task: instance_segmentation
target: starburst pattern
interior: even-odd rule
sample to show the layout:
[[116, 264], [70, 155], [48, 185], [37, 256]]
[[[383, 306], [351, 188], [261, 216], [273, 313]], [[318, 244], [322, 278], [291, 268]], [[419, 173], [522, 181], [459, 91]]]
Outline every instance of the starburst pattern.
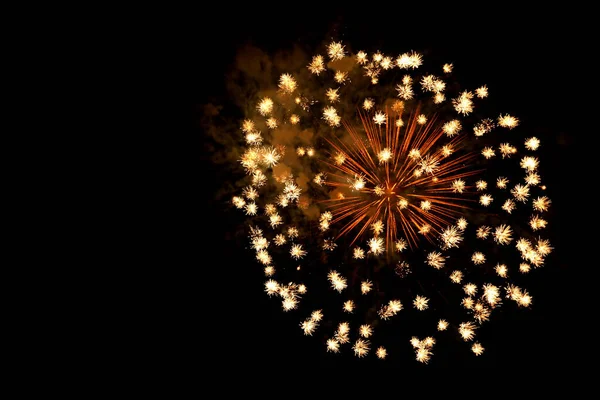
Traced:
[[[496, 113], [491, 116], [478, 116], [478, 105], [491, 95], [486, 84], [465, 89], [451, 80], [455, 65], [446, 62], [431, 73], [420, 71], [424, 56], [412, 50], [397, 54], [356, 52], [346, 43], [334, 40], [304, 60], [301, 70], [277, 71], [273, 85], [261, 90], [235, 128], [243, 145], [238, 162], [247, 177], [230, 203], [249, 220], [250, 248], [265, 278], [264, 291], [270, 297], [279, 299], [284, 312], [296, 316], [303, 333], [308, 336], [322, 335], [327, 353], [351, 352], [358, 358], [371, 357], [386, 361], [394, 356], [394, 347], [382, 342], [380, 333], [412, 313], [435, 318], [427, 327], [433, 335], [448, 335], [466, 341], [475, 357], [485, 355], [477, 334], [479, 327], [494, 317], [495, 309], [507, 305], [526, 309], [534, 304], [533, 296], [518, 282], [519, 277], [532, 276], [553, 250], [549, 240], [540, 236], [550, 224], [552, 204], [541, 176], [540, 138], [519, 136], [522, 120], [508, 113]], [[411, 337], [416, 361], [426, 364], [433, 358], [436, 337]], [[337, 299], [311, 312], [301, 305], [310, 295], [310, 305], [325, 297]], [[420, 283], [423, 278], [435, 275], [448, 284], [448, 288]], [[461, 314], [443, 314], [448, 303]], [[509, 254], [518, 256], [516, 264]]]

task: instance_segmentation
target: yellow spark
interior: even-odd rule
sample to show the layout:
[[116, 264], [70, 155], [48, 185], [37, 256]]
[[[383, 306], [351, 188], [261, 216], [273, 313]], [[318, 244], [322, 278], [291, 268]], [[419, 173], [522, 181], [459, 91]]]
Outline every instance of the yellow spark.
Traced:
[[336, 82], [341, 84], [342, 83], [347, 79], [347, 72], [341, 71], [336, 71], [334, 78]]
[[470, 322], [465, 322], [467, 323], [461, 323], [459, 327], [459, 333], [464, 340], [468, 341], [473, 339], [475, 335], [475, 331], [477, 328], [474, 324]]
[[486, 147], [482, 150], [481, 154], [487, 159], [489, 159], [495, 156], [495, 151], [490, 147]]
[[375, 237], [368, 240], [367, 245], [370, 247], [369, 252], [375, 255], [379, 255], [383, 253], [384, 251], [384, 242], [382, 238], [378, 237]]
[[269, 244], [269, 243], [266, 238], [265, 238], [261, 236], [256, 236], [252, 238], [252, 240], [253, 248], [257, 251], [259, 251], [267, 248]]
[[336, 353], [339, 352], [340, 344], [339, 342], [333, 339], [328, 339], [326, 343], [327, 345], [327, 351]]
[[453, 147], [449, 144], [447, 145], [442, 146], [442, 153], [445, 157], [449, 157], [454, 151]]
[[274, 106], [273, 100], [270, 98], [266, 97], [261, 100], [257, 106], [257, 109], [261, 115], [265, 116], [271, 113], [273, 109], [273, 104]]
[[274, 280], [271, 279], [265, 282], [265, 290], [269, 296], [271, 296], [275, 294], [279, 291], [279, 284]]
[[453, 64], [449, 63], [447, 63], [443, 65], [443, 72], [446, 73], [451, 73], [453, 68]]
[[545, 256], [550, 253], [553, 248], [550, 245], [549, 241], [546, 239], [538, 239], [536, 247], [538, 252], [543, 256]]
[[290, 117], [290, 123], [294, 125], [298, 123], [300, 119], [299, 120], [299, 116], [295, 114], [292, 114]]
[[423, 211], [427, 211], [431, 209], [431, 202], [427, 200], [425, 200], [420, 202], [420, 207]]
[[475, 304], [474, 300], [470, 297], [465, 297], [467, 298], [463, 298], [461, 302], [463, 306], [463, 307], [470, 310], [474, 308], [474, 304]]
[[312, 335], [312, 334], [315, 330], [318, 324], [313, 320], [312, 319], [308, 319], [300, 324], [300, 325], [303, 330], [305, 335]]
[[512, 230], [510, 226], [503, 224], [495, 228], [494, 234], [494, 240], [499, 244], [504, 245], [509, 243], [513, 240], [512, 235]]
[[476, 91], [477, 97], [482, 98], [484, 98], [488, 96], [488, 89], [486, 85], [484, 85], [476, 89]]
[[417, 117], [417, 123], [421, 125], [424, 125], [427, 121], [427, 117], [423, 114], [422, 114]]
[[476, 356], [477, 356], [481, 355], [484, 351], [484, 350], [483, 346], [479, 343], [478, 344], [477, 342], [472, 345], [471, 349]]
[[548, 210], [551, 203], [551, 200], [546, 196], [542, 196], [537, 198], [533, 201], [533, 208], [538, 211], [546, 211]]
[[490, 233], [491, 229], [489, 226], [488, 226], [483, 225], [478, 228], [477, 229], [477, 236], [479, 239], [483, 239], [487, 238]]
[[445, 83], [440, 79], [432, 75], [427, 75], [422, 77], [421, 82], [422, 87], [424, 91], [432, 92], [437, 93], [441, 93], [445, 88]]
[[534, 157], [528, 156], [524, 156], [526, 157], [523, 157], [520, 163], [521, 167], [529, 172], [536, 170], [539, 164], [538, 159]]
[[488, 194], [483, 194], [485, 195], [481, 195], [480, 198], [479, 202], [484, 206], [488, 206], [493, 201], [493, 197], [492, 196]]
[[352, 313], [355, 307], [353, 300], [347, 300], [343, 305], [343, 309], [345, 312]]
[[416, 350], [416, 360], [423, 363], [428, 363], [432, 354], [432, 352], [428, 349], [423, 347]]
[[269, 167], [273, 167], [274, 166], [278, 163], [281, 158], [282, 154], [278, 152], [278, 150], [273, 147], [265, 147], [262, 151], [262, 162]]
[[292, 93], [297, 87], [297, 83], [296, 80], [289, 74], [285, 73], [280, 76], [279, 87], [282, 91], [288, 94]]
[[254, 131], [255, 129], [255, 125], [253, 121], [248, 119], [245, 119], [242, 124], [242, 128], [241, 128], [244, 133], [249, 133]]
[[357, 176], [352, 186], [353, 189], [358, 191], [362, 190], [365, 186], [365, 182], [364, 178], [359, 176], [358, 178]]
[[456, 111], [460, 114], [465, 115], [470, 114], [473, 110], [473, 103], [472, 99], [473, 97], [473, 93], [467, 91], [463, 91], [458, 98], [453, 99], [452, 102]]
[[516, 118], [507, 114], [505, 115], [500, 115], [498, 118], [498, 124], [503, 127], [508, 127], [506, 128], [512, 129], [518, 125], [520, 121]]
[[467, 220], [463, 217], [461, 217], [456, 221], [456, 225], [458, 229], [463, 230], [465, 230], [468, 224]]
[[267, 125], [270, 129], [274, 129], [278, 127], [277, 121], [276, 119], [271, 117], [272, 118], [267, 119], [266, 123]]
[[371, 281], [367, 280], [362, 282], [361, 283], [361, 292], [363, 295], [366, 294], [372, 290], [373, 285]]
[[369, 341], [365, 340], [358, 338], [353, 346], [354, 354], [360, 358], [363, 357], [367, 355], [370, 349], [369, 345]]
[[390, 149], [390, 148], [385, 147], [380, 153], [379, 151], [378, 157], [380, 164], [382, 164], [388, 162], [392, 159], [393, 155]]
[[401, 252], [407, 248], [408, 244], [406, 240], [402, 238], [400, 238], [396, 240], [395, 244], [395, 248], [397, 252]]
[[273, 266], [266, 266], [264, 269], [265, 276], [273, 276], [275, 272], [275, 270]]
[[336, 165], [342, 165], [346, 159], [345, 155], [343, 153], [339, 152], [334, 156], [334, 161]]
[[470, 296], [474, 296], [477, 292], [477, 287], [476, 285], [472, 283], [468, 283], [463, 286], [463, 289], [466, 294]]
[[261, 250], [257, 252], [256, 256], [257, 260], [264, 264], [265, 265], [269, 266], [272, 262], [272, 258], [271, 257], [266, 250]]
[[[537, 173], [533, 172], [531, 172], [525, 177], [525, 181], [527, 185], [535, 186], [539, 184], [540, 182], [540, 177]], [[546, 186], [543, 185], [539, 187], [541, 188], [539, 189], [546, 190]]]
[[436, 93], [434, 96], [434, 102], [435, 104], [439, 104], [446, 100], [444, 93]]
[[452, 137], [458, 134], [462, 128], [462, 126], [459, 120], [452, 120], [445, 123], [442, 128], [443, 132], [449, 137]]
[[462, 233], [463, 228], [450, 226], [443, 231], [441, 235], [441, 239], [443, 243], [442, 248], [447, 249], [455, 247], [459, 247], [459, 243], [463, 240]]
[[338, 325], [338, 329], [337, 331], [339, 334], [344, 335], [348, 333], [350, 329], [349, 326], [349, 324], [347, 322], [343, 322]]
[[520, 272], [523, 273], [527, 273], [529, 272], [531, 268], [529, 264], [524, 263], [520, 263], [519, 268]]
[[369, 338], [372, 335], [373, 331], [371, 326], [367, 324], [365, 324], [360, 326], [359, 331], [360, 335], [365, 338]]
[[439, 331], [445, 331], [448, 327], [449, 325], [447, 321], [443, 319], [441, 319], [438, 321], [437, 328]]
[[314, 55], [311, 62], [308, 66], [309, 71], [314, 74], [318, 75], [325, 70], [324, 61], [322, 56], [320, 55]]
[[353, 254], [354, 258], [358, 260], [363, 260], [361, 259], [365, 258], [365, 251], [359, 247], [356, 247], [353, 252]]
[[339, 101], [339, 96], [338, 89], [329, 88], [326, 92], [326, 95], [330, 102], [334, 103], [338, 101]]
[[385, 359], [387, 355], [387, 352], [385, 348], [383, 347], [379, 347], [376, 351], [376, 353], [377, 357], [381, 359]]
[[515, 203], [510, 199], [507, 199], [504, 203], [502, 207], [502, 209], [509, 213], [510, 214], [516, 207]]
[[485, 261], [485, 256], [483, 253], [479, 252], [474, 252], [471, 259], [474, 264], [476, 265], [480, 265], [484, 263]]
[[340, 125], [341, 121], [341, 117], [338, 116], [337, 111], [334, 107], [331, 106], [326, 108], [323, 111], [323, 119], [324, 119], [328, 122], [330, 126], [332, 126], [336, 127]]
[[277, 234], [274, 239], [275, 244], [278, 246], [280, 246], [286, 243], [286, 239], [284, 235], [282, 234]]
[[386, 123], [387, 116], [388, 115], [380, 111], [377, 111], [374, 116], [373, 119], [373, 120], [377, 125], [381, 125], [385, 123]]
[[332, 271], [328, 274], [328, 278], [331, 284], [333, 289], [341, 293], [341, 291], [347, 287], [347, 282], [345, 278], [340, 275], [336, 271]]
[[481, 121], [476, 125], [475, 125], [473, 129], [475, 136], [479, 137], [482, 136], [487, 133], [491, 132], [491, 131], [495, 126], [492, 120], [488, 119], [484, 119]]
[[383, 319], [386, 320], [395, 315], [400, 311], [404, 308], [403, 307], [402, 303], [398, 300], [390, 300], [387, 305], [384, 305], [378, 312], [379, 316]]
[[422, 65], [422, 56], [413, 51], [409, 53], [405, 53], [401, 55], [396, 59], [396, 63], [399, 68], [404, 69], [408, 69], [410, 68], [415, 69]]
[[367, 54], [363, 51], [359, 51], [356, 55], [357, 63], [361, 65], [367, 63], [368, 59]]
[[325, 181], [325, 174], [323, 173], [319, 173], [314, 177], [313, 182], [316, 184], [321, 186]]
[[461, 179], [457, 179], [453, 181], [452, 182], [452, 191], [455, 193], [460, 193], [464, 192], [465, 188], [465, 181], [464, 181]]
[[499, 288], [491, 284], [485, 284], [483, 288], [484, 288], [484, 298], [491, 306], [495, 306], [499, 304], [500, 302], [500, 295]]
[[427, 264], [435, 268], [435, 269], [439, 269], [443, 268], [445, 263], [445, 259], [440, 252], [432, 252], [427, 255]]
[[306, 153], [309, 157], [313, 157], [315, 155], [315, 151], [314, 148], [310, 147], [306, 149]]
[[333, 239], [325, 239], [323, 244], [323, 248], [324, 250], [333, 251], [337, 246]]
[[306, 251], [302, 249], [302, 245], [298, 244], [294, 244], [291, 249], [290, 252], [291, 256], [295, 259], [299, 259], [306, 255]]
[[540, 145], [540, 141], [539, 139], [535, 137], [531, 137], [531, 138], [526, 139], [525, 143], [525, 147], [529, 150], [534, 151], [538, 149]]
[[398, 97], [399, 97], [405, 100], [409, 100], [413, 98], [414, 93], [412, 88], [411, 86], [406, 84], [402, 85], [399, 84], [395, 87], [398, 92]]
[[240, 209], [244, 207], [246, 203], [244, 199], [243, 198], [238, 196], [234, 196], [232, 199], [232, 202], [236, 208]]
[[313, 311], [310, 318], [312, 318], [310, 319], [317, 322], [319, 321], [323, 318], [323, 314], [321, 310], [317, 310]]
[[250, 200], [254, 200], [259, 196], [257, 190], [252, 187], [246, 187], [245, 189], [244, 187], [243, 193], [246, 198]]
[[346, 47], [341, 44], [341, 42], [332, 42], [328, 47], [328, 54], [331, 60], [333, 61], [340, 60], [345, 57], [345, 52], [344, 47]]
[[517, 201], [526, 202], [528, 197], [529, 197], [529, 187], [518, 184], [512, 189], [511, 188], [511, 193], [515, 198]]
[[463, 274], [461, 271], [455, 270], [450, 275], [450, 280], [454, 283], [460, 284], [463, 278]]
[[406, 209], [407, 208], [409, 204], [407, 200], [403, 198], [401, 198], [398, 202], [398, 206], [400, 210]]
[[370, 98], [366, 98], [363, 103], [363, 108], [368, 111], [374, 107], [374, 101]]
[[392, 111], [396, 112], [396, 113], [400, 114], [403, 112], [405, 105], [403, 101], [399, 100], [395, 100], [392, 105]]
[[501, 153], [503, 158], [505, 158], [509, 157], [517, 152], [517, 149], [513, 146], [508, 143], [504, 143], [500, 144], [499, 149]]
[[497, 265], [495, 268], [496, 273], [501, 277], [504, 278], [508, 277], [507, 276], [507, 272], [508, 270], [506, 265], [502, 264], [497, 264]]
[[476, 182], [476, 186], [477, 190], [482, 191], [486, 189], [487, 187], [487, 182], [482, 180], [480, 180]]
[[507, 185], [509, 181], [507, 178], [503, 177], [498, 177], [497, 180], [496, 184], [498, 188], [506, 188]]
[[425, 310], [429, 307], [428, 305], [429, 299], [423, 296], [417, 295], [413, 302], [414, 307], [421, 311]]
[[533, 231], [537, 231], [537, 230], [545, 228], [547, 225], [547, 221], [536, 215], [531, 217], [530, 221], [530, 225]]

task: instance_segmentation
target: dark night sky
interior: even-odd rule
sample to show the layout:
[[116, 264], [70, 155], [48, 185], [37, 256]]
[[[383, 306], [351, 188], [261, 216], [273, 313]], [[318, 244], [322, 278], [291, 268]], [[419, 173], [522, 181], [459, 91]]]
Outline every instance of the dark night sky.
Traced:
[[[363, 9], [342, 16], [299, 9], [296, 18], [286, 19], [271, 13], [250, 17], [239, 23], [246, 10], [232, 9], [233, 18], [216, 17], [210, 22], [187, 29], [182, 39], [187, 49], [182, 58], [185, 90], [190, 95], [191, 133], [200, 136], [202, 179], [206, 179], [206, 170], [212, 179], [200, 188], [198, 232], [201, 236], [210, 225], [211, 238], [202, 240], [198, 254], [210, 248], [218, 260], [202, 256], [199, 266], [190, 266], [204, 270], [197, 285], [202, 288], [199, 316], [194, 318], [210, 326], [213, 345], [222, 349], [222, 365], [325, 367], [386, 365], [396, 367], [423, 367], [408, 355], [407, 359], [391, 359], [386, 364], [373, 360], [357, 360], [348, 349], [341, 355], [326, 354], [322, 337], [304, 337], [298, 325], [302, 316], [291, 317], [282, 313], [279, 301], [271, 299], [264, 293], [262, 267], [254, 260], [246, 242], [236, 243], [234, 232], [240, 219], [238, 212], [227, 205], [230, 196], [217, 199], [215, 195], [228, 174], [210, 162], [211, 139], [204, 135], [200, 120], [204, 103], [223, 104], [225, 114], [234, 107], [228, 103], [224, 80], [237, 51], [248, 43], [267, 50], [275, 50], [298, 43], [311, 47], [331, 38], [350, 42], [354, 49], [363, 48], [368, 51], [380, 48], [386, 54], [397, 54], [414, 49], [444, 60], [450, 57], [461, 69], [462, 76], [498, 88], [493, 94], [499, 104], [511, 104], [511, 113], [528, 122], [543, 144], [540, 160], [546, 169], [543, 175], [553, 203], [550, 220], [552, 244], [555, 248], [543, 270], [534, 271], [542, 279], [527, 288], [534, 297], [535, 305], [528, 311], [516, 310], [492, 316], [493, 329], [489, 329], [485, 341], [486, 353], [477, 359], [461, 341], [437, 343], [430, 367], [455, 365], [461, 367], [510, 367], [520, 369], [568, 366], [574, 357], [570, 344], [573, 340], [571, 327], [576, 324], [567, 296], [575, 292], [573, 268], [567, 261], [568, 240], [562, 236], [573, 223], [565, 217], [568, 199], [559, 186], [567, 174], [562, 167], [572, 157], [574, 133], [570, 131], [570, 104], [562, 100], [571, 96], [571, 87], [564, 83], [575, 67], [555, 65], [560, 54], [567, 51], [568, 35], [560, 29], [558, 12], [534, 20], [529, 16], [490, 15], [491, 22], [483, 23], [465, 17], [452, 23], [445, 22], [445, 15], [440, 14], [432, 18], [419, 16], [422, 11], [401, 8], [396, 10], [381, 7], [381, 18], [376, 19]], [[208, 289], [216, 281], [227, 282], [220, 290]], [[195, 295], [187, 295], [188, 301], [197, 302]], [[194, 313], [194, 307], [186, 304], [186, 310]], [[199, 328], [190, 322], [189, 329]]]

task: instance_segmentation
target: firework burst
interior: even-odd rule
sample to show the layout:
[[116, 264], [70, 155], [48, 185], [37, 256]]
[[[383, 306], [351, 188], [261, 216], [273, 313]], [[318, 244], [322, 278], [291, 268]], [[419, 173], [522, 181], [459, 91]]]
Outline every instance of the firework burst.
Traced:
[[[232, 204], [247, 218], [250, 246], [266, 282], [263, 289], [269, 297], [281, 299], [283, 312], [298, 315], [298, 324], [306, 336], [322, 337], [325, 353], [347, 352], [358, 358], [372, 358], [384, 363], [403, 347], [414, 349], [418, 363], [429, 363], [437, 352], [435, 336], [449, 335], [472, 356], [486, 356], [478, 335], [499, 307], [523, 308], [534, 305], [534, 297], [519, 283], [519, 277], [531, 276], [553, 250], [549, 240], [543, 237], [552, 203], [542, 183], [538, 153], [543, 141], [528, 134], [520, 135], [521, 119], [500, 111], [491, 117], [477, 115], [478, 103], [491, 97], [487, 85], [464, 89], [452, 81], [453, 63], [440, 64], [435, 72], [419, 73], [424, 63], [422, 55], [412, 50], [393, 56], [379, 52], [353, 51], [346, 43], [333, 42], [307, 58], [302, 70], [282, 71], [272, 85], [257, 94], [240, 125], [240, 141], [245, 143], [239, 161], [246, 174], [241, 190], [232, 197]], [[398, 336], [381, 333], [394, 327], [400, 320], [406, 340], [388, 344], [384, 339]], [[416, 331], [428, 330], [423, 339], [408, 333], [413, 324], [425, 325]], [[309, 297], [310, 309], [301, 305]]]

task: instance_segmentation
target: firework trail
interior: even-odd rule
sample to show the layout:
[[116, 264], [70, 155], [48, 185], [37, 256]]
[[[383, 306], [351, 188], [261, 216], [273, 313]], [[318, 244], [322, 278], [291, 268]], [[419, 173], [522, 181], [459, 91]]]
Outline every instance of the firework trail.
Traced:
[[[307, 335], [323, 335], [323, 351], [334, 353], [349, 351], [359, 358], [374, 357], [383, 360], [393, 354], [394, 345], [413, 348], [417, 362], [427, 363], [435, 353], [436, 335], [454, 334], [476, 356], [484, 354], [484, 346], [477, 340], [478, 329], [491, 318], [498, 307], [531, 307], [533, 299], [519, 280], [541, 266], [553, 248], [543, 236], [551, 200], [546, 196], [536, 152], [541, 145], [540, 139], [519, 132], [519, 119], [506, 113], [480, 117], [476, 108], [489, 96], [487, 85], [459, 90], [452, 78], [453, 64], [440, 65], [430, 72], [423, 72], [423, 56], [413, 51], [393, 56], [380, 53], [353, 52], [342, 42], [331, 42], [300, 66], [281, 72], [269, 88], [258, 90], [235, 134], [245, 145], [237, 160], [245, 171], [244, 185], [232, 199], [233, 206], [246, 215], [249, 242], [265, 276], [265, 293], [280, 300], [284, 312], [297, 312], [299, 328]], [[400, 344], [384, 343], [378, 332], [393, 328], [395, 318], [418, 325], [431, 333], [420, 338], [413, 334]], [[436, 286], [425, 284], [433, 276]], [[458, 307], [460, 314], [448, 310]]]

